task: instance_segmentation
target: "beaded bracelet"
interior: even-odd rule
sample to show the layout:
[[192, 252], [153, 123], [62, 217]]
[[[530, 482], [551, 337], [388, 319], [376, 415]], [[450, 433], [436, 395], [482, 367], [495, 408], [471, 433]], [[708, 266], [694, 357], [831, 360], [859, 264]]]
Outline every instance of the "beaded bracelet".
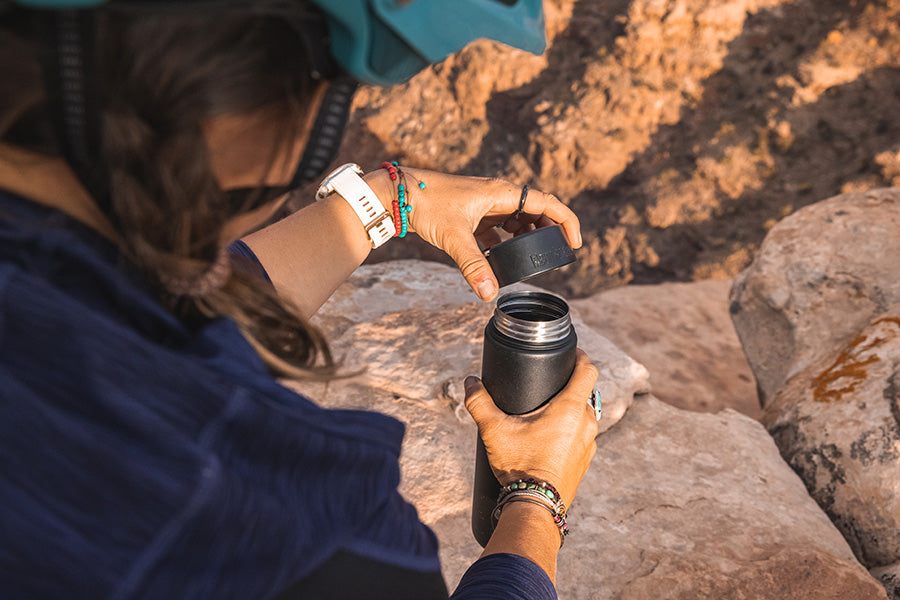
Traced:
[[517, 491], [511, 493], [504, 497], [503, 501], [497, 505], [492, 514], [492, 520], [495, 527], [498, 522], [504, 507], [509, 504], [516, 502], [526, 502], [537, 505], [542, 507], [550, 513], [559, 532], [560, 538], [560, 548], [563, 545], [565, 538], [568, 534], [568, 525], [565, 512], [560, 513], [552, 506], [548, 502], [546, 496], [544, 496], [525, 491]]
[[[390, 162], [384, 161], [380, 167], [386, 169], [390, 175], [391, 181], [397, 182], [397, 198], [392, 201], [392, 205], [395, 229], [395, 237], [405, 237], [408, 231], [408, 213], [412, 210], [412, 206], [408, 200], [408, 188], [405, 174], [400, 169], [398, 162], [394, 161]], [[417, 181], [417, 184], [420, 189], [424, 190], [426, 186], [424, 182]]]
[[[398, 186], [398, 198], [401, 221], [401, 230], [399, 236], [402, 238], [406, 236], [408, 225], [408, 218], [407, 213], [412, 208], [407, 204], [406, 191], [406, 186], [401, 182]], [[406, 180], [401, 177], [401, 181]]]
[[[400, 203], [400, 197], [392, 200], [393, 218], [395, 229], [394, 237], [401, 237], [403, 217], [401, 216], [403, 212]], [[399, 180], [398, 167], [396, 162], [391, 163], [386, 161], [381, 164], [381, 168], [386, 169], [392, 182], [396, 182]]]
[[498, 503], [502, 502], [503, 498], [508, 494], [517, 490], [531, 490], [546, 497], [555, 505], [560, 505], [564, 508], [561, 497], [557, 490], [549, 483], [532, 479], [524, 480], [520, 479], [502, 487], [498, 499]]
[[530, 479], [524, 480], [520, 479], [503, 487], [498, 497], [497, 505], [492, 514], [494, 525], [498, 521], [503, 508], [507, 504], [512, 502], [523, 501], [539, 505], [543, 507], [550, 512], [560, 532], [561, 546], [568, 531], [568, 525], [566, 520], [567, 509], [556, 489], [550, 483]]

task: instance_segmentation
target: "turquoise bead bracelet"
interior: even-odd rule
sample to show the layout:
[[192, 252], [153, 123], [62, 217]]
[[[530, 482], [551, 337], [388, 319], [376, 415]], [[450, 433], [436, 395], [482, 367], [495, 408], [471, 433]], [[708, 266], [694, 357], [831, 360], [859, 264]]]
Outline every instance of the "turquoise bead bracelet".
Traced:
[[[381, 167], [386, 169], [389, 173], [392, 181], [397, 181], [397, 199], [392, 202], [394, 217], [395, 233], [395, 237], [405, 237], [408, 231], [408, 215], [412, 210], [412, 205], [408, 200], [408, 188], [406, 184], [406, 177], [396, 160], [391, 162], [382, 162]], [[425, 182], [416, 181], [419, 189], [424, 190], [426, 186]]]
[[502, 502], [503, 498], [508, 494], [517, 490], [532, 490], [543, 495], [555, 504], [562, 504], [561, 496], [551, 484], [533, 479], [523, 480], [521, 479], [510, 483], [503, 487], [498, 498], [498, 503]]

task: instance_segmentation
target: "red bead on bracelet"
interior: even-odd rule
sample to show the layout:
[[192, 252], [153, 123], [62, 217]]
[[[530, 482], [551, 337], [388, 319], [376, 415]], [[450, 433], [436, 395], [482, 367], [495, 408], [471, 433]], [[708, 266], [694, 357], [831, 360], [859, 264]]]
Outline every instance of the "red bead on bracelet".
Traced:
[[388, 170], [389, 176], [392, 181], [397, 181], [398, 177], [397, 170], [396, 166], [389, 162], [386, 161], [381, 164], [381, 168]]
[[[402, 236], [404, 234], [403, 221], [403, 214], [404, 208], [399, 198], [392, 201], [393, 221], [394, 221], [395, 229], [394, 237]], [[391, 181], [394, 182], [398, 181], [399, 176], [397, 164], [385, 161], [380, 166], [388, 171]]]
[[395, 227], [395, 237], [400, 235], [402, 228], [402, 222], [400, 210], [400, 205], [398, 200], [392, 201], [393, 215], [393, 219]]

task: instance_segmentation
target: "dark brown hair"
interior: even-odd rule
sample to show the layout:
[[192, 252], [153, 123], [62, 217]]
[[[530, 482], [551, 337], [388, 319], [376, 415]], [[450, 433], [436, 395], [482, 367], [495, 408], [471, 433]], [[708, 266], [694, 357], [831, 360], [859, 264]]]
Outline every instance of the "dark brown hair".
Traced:
[[[174, 10], [164, 14], [109, 12], [99, 14], [96, 39], [102, 119], [103, 158], [109, 177], [113, 215], [123, 252], [165, 296], [163, 280], [196, 280], [209, 270], [220, 254], [220, 233], [229, 220], [260, 205], [264, 194], [249, 194], [237, 206], [233, 196], [220, 189], [212, 171], [202, 123], [215, 115], [265, 113], [283, 124], [284, 137], [271, 151], [271, 163], [295, 142], [315, 90], [303, 44], [296, 30], [283, 19], [263, 15], [190, 13]], [[223, 315], [232, 318], [274, 373], [296, 377], [328, 377], [335, 369], [323, 337], [270, 287], [239, 269], [234, 269], [225, 286], [196, 295], [168, 298], [175, 312], [186, 321]], [[49, 155], [60, 154], [47, 111], [40, 58], [42, 40], [32, 12], [14, 9], [0, 16], [0, 134], [4, 142]]]

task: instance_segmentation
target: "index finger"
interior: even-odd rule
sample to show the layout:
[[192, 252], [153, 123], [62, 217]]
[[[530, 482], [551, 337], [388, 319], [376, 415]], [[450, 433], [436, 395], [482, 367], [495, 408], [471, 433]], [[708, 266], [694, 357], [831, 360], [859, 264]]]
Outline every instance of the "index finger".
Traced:
[[558, 224], [562, 226], [569, 244], [576, 249], [581, 247], [583, 241], [580, 230], [580, 222], [574, 212], [554, 195], [530, 189], [522, 212], [532, 215], [548, 217]]

